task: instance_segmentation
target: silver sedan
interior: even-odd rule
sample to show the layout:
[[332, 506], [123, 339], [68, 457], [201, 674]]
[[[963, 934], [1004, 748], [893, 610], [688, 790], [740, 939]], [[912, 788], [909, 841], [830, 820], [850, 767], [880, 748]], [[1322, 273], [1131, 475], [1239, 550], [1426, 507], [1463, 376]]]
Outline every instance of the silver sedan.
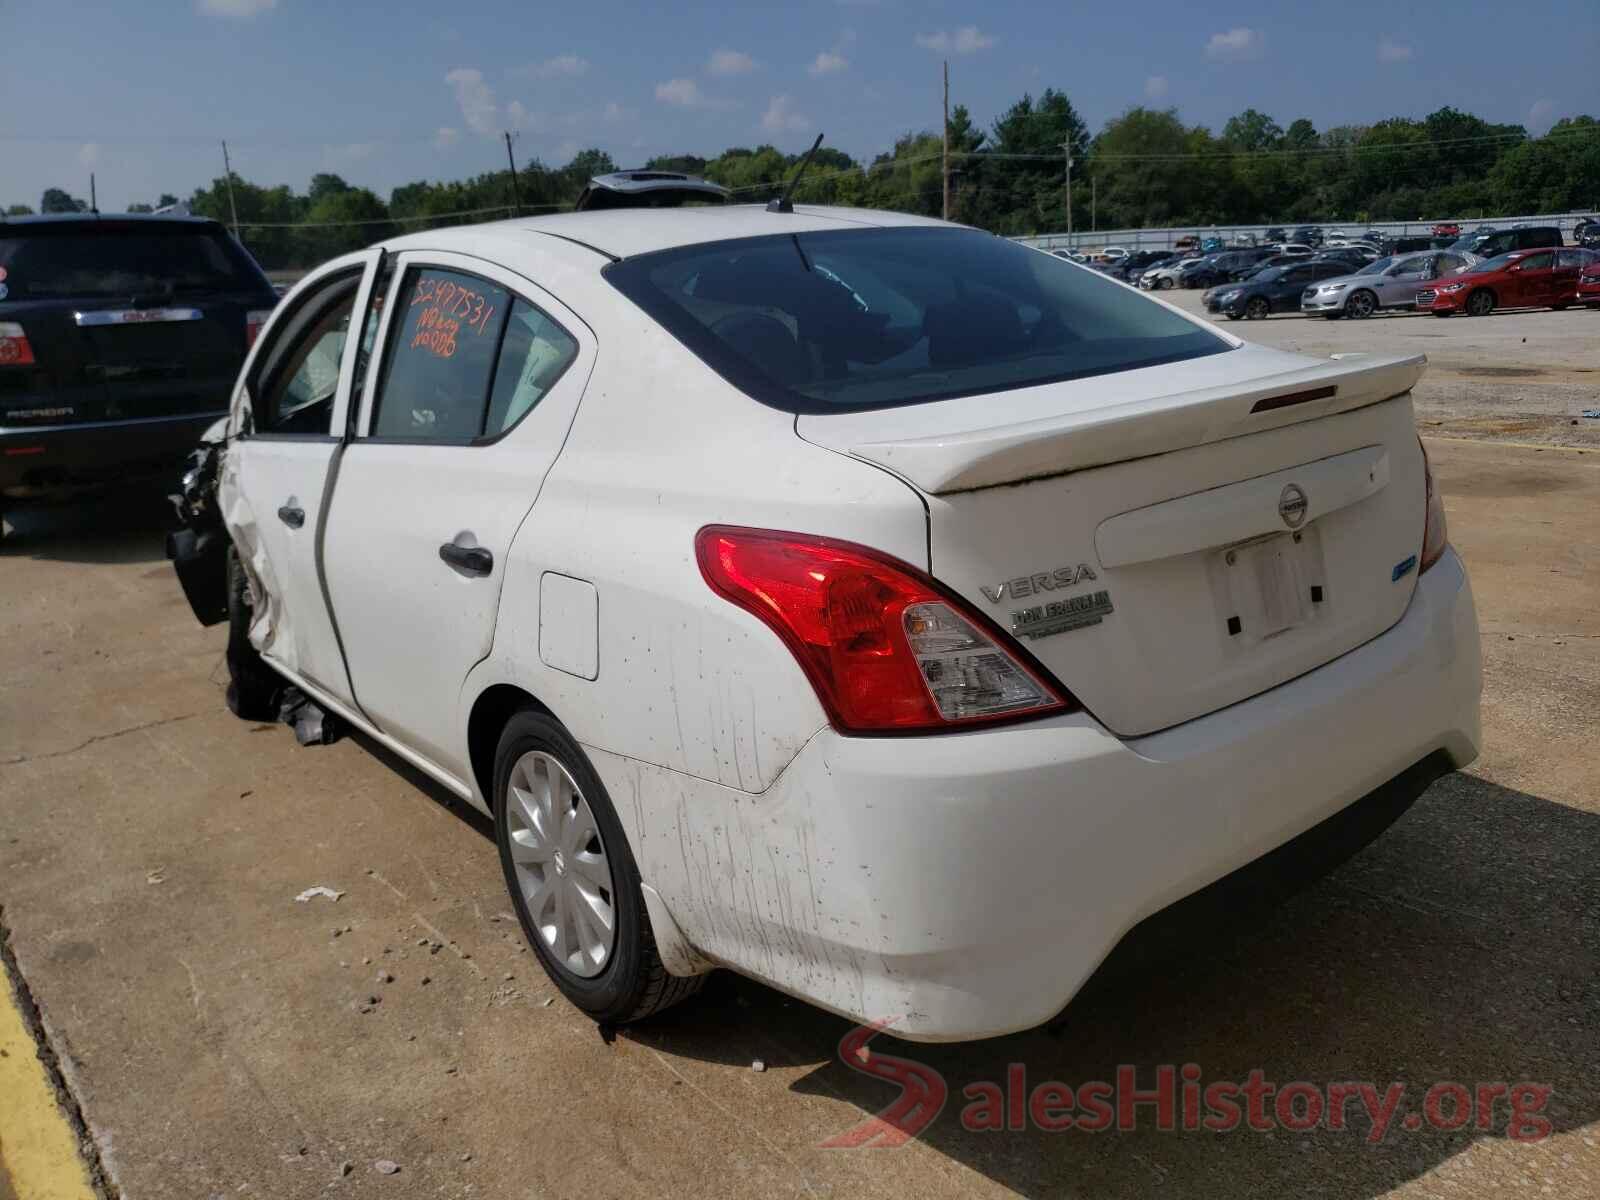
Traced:
[[1379, 259], [1354, 273], [1325, 280], [1304, 290], [1301, 300], [1301, 311], [1309, 315], [1323, 315], [1330, 319], [1342, 317], [1366, 318], [1383, 309], [1414, 309], [1417, 290], [1423, 283], [1457, 273], [1477, 260], [1474, 255], [1451, 252], [1429, 251], [1420, 253]]

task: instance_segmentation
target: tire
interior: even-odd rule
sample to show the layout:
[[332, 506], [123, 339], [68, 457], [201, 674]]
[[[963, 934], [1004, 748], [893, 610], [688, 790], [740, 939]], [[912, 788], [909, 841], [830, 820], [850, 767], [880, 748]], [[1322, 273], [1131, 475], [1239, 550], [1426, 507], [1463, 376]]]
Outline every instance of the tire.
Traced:
[[[496, 750], [494, 777], [495, 835], [507, 888], [524, 935], [552, 982], [573, 1004], [602, 1025], [618, 1025], [641, 1020], [698, 992], [705, 976], [674, 977], [661, 964], [644, 905], [637, 866], [610, 799], [587, 757], [559, 722], [531, 708], [516, 712], [505, 725]], [[606, 909], [611, 921], [609, 946], [604, 943]], [[513, 796], [513, 781], [523, 797]]]
[[1157, 281], [1156, 286], [1157, 290], [1171, 290], [1174, 286], [1174, 281], [1170, 278], [1162, 278]]
[[1471, 294], [1468, 299], [1465, 308], [1467, 315], [1475, 317], [1486, 316], [1493, 312], [1496, 306], [1496, 297], [1490, 289], [1482, 289]]
[[1244, 314], [1247, 319], [1254, 320], [1266, 319], [1270, 315], [1271, 309], [1270, 302], [1264, 297], [1258, 295], [1250, 298], [1245, 307]]
[[1569, 307], [1569, 303], [1560, 303], [1551, 305], [1552, 311], [1560, 312]]
[[1378, 305], [1376, 297], [1371, 291], [1364, 289], [1359, 289], [1347, 298], [1345, 310], [1352, 319], [1366, 319], [1370, 317], [1377, 311]]
[[250, 641], [248, 633], [253, 617], [247, 579], [235, 547], [230, 544], [227, 551], [229, 635], [226, 656], [230, 679], [226, 694], [227, 707], [240, 719], [252, 721], [271, 721], [277, 719], [279, 694], [284, 682], [265, 662]]

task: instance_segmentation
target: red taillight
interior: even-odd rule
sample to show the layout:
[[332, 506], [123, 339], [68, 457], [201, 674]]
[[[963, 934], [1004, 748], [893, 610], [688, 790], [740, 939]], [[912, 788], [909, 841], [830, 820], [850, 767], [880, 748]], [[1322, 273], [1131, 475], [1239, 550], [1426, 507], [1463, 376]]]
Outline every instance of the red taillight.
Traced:
[[1441, 558], [1448, 545], [1448, 534], [1442, 500], [1433, 475], [1425, 446], [1421, 448], [1424, 462], [1426, 503], [1423, 542], [1419, 560], [1419, 574], [1425, 572]]
[[252, 346], [273, 310], [253, 310], [246, 313], [246, 349]]
[[846, 733], [906, 733], [947, 729], [1066, 710], [1073, 700], [1005, 646], [1010, 639], [916, 568], [863, 546], [809, 535], [710, 525], [696, 535], [697, 558], [705, 579], [717, 593], [761, 619], [783, 639], [806, 673], [835, 728]]
[[16, 322], [0, 322], [0, 366], [26, 366], [35, 364], [35, 359], [23, 327]]

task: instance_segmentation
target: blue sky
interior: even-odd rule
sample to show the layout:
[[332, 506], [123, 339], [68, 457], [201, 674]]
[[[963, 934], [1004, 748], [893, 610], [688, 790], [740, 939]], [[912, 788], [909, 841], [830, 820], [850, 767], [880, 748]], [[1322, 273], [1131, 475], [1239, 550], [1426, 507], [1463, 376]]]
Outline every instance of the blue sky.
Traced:
[[1541, 132], [1561, 116], [1600, 111], [1600, 7], [1595, 0], [1531, 0], [1518, 6], [1463, 0], [1448, 5], [1371, 0], [1117, 4], [996, 0], [796, 0], [790, 3], [539, 3], [492, 0], [375, 3], [370, 0], [164, 0], [34, 3], [0, 1], [0, 203], [37, 203], [46, 185], [85, 195], [94, 169], [103, 210], [208, 183], [221, 172], [219, 138], [228, 137], [236, 171], [252, 181], [305, 188], [311, 173], [328, 169], [382, 193], [417, 178], [450, 179], [505, 165], [501, 129], [515, 130], [519, 163], [534, 154], [558, 165], [579, 148], [598, 144], [625, 166], [662, 152], [716, 153], [729, 145], [769, 142], [797, 151], [822, 129], [831, 144], [860, 157], [883, 150], [904, 130], [938, 127], [940, 59], [951, 59], [952, 103], [965, 102], [983, 125], [1025, 90], [1062, 87], [1094, 130], [1132, 104], [1175, 106], [1185, 120], [1213, 126], [1251, 105], [1287, 123], [1306, 115], [1319, 127], [1425, 113], [1446, 104]]

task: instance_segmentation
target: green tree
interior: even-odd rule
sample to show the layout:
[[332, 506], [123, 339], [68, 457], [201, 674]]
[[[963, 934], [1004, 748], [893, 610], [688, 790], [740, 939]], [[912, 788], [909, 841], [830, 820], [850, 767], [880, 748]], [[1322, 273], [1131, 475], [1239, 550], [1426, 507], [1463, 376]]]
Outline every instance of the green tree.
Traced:
[[81, 212], [87, 211], [87, 203], [80, 199], [75, 198], [62, 189], [51, 187], [43, 192], [40, 205], [40, 212], [45, 214]]
[[1282, 128], [1269, 117], [1253, 108], [1249, 108], [1226, 122], [1220, 139], [1230, 147], [1252, 153], [1273, 150], [1279, 146], [1285, 136]]
[[7, 207], [5, 210], [5, 216], [26, 216], [34, 214], [34, 210], [27, 205], [15, 204]]

